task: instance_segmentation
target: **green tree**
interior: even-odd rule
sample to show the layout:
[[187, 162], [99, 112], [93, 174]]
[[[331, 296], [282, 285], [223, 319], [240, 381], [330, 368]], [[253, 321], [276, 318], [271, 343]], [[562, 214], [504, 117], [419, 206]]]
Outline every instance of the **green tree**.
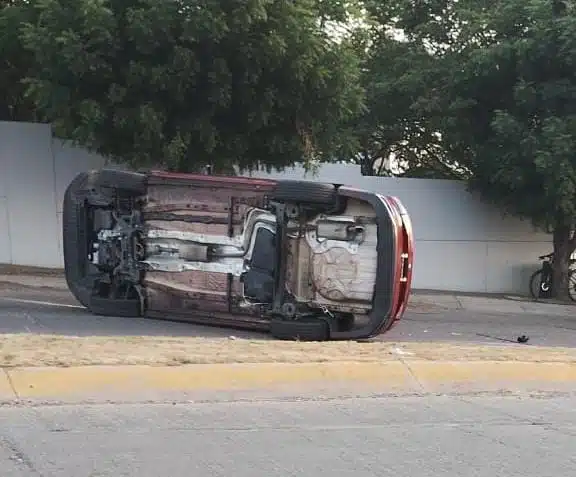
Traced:
[[427, 89], [409, 88], [414, 97], [407, 102], [421, 114], [427, 131], [439, 134], [442, 147], [451, 167], [459, 167], [465, 171], [471, 189], [506, 212], [530, 220], [537, 226], [552, 233], [556, 261], [554, 267], [555, 293], [562, 298], [567, 295], [568, 259], [576, 248], [576, 19], [573, 2], [556, 0], [424, 0], [416, 3], [406, 0], [395, 0], [391, 2], [374, 2], [370, 9], [379, 24], [403, 33], [399, 41], [412, 51], [425, 51], [425, 59], [413, 65], [413, 74], [427, 70]]
[[372, 43], [365, 58], [362, 79], [363, 86], [366, 92], [366, 112], [352, 120], [352, 127], [356, 134], [355, 162], [360, 163], [362, 175], [389, 175], [417, 177], [429, 177], [455, 179], [461, 178], [461, 170], [453, 167], [446, 155], [446, 151], [437, 130], [430, 128], [427, 111], [420, 99], [425, 96], [429, 87], [431, 75], [436, 74], [435, 65], [427, 52], [408, 43], [399, 41], [373, 30]]
[[453, 166], [441, 137], [436, 129], [430, 128], [427, 98], [432, 83], [437, 80], [440, 73], [435, 57], [420, 43], [408, 41], [398, 36], [399, 31], [395, 24], [399, 7], [410, 8], [398, 2], [385, 2], [366, 0], [364, 4], [364, 24], [355, 31], [353, 44], [362, 63], [361, 83], [365, 91], [365, 109], [363, 113], [351, 119], [349, 123], [352, 138], [347, 149], [343, 148], [340, 155], [360, 164], [363, 175], [388, 175], [422, 177], [462, 178], [465, 171]]
[[228, 170], [232, 164], [244, 169], [260, 166], [284, 167], [295, 162], [327, 159], [338, 142], [341, 123], [362, 107], [362, 91], [358, 83], [358, 60], [346, 42], [334, 42], [321, 26], [321, 15], [343, 14], [341, 8], [327, 9], [327, 1], [231, 0], [36, 0], [37, 21], [29, 23], [24, 30], [25, 45], [34, 56], [36, 72], [28, 80], [28, 90], [44, 119], [53, 123], [57, 134], [74, 140], [109, 157], [137, 166], [155, 165], [183, 171], [194, 171], [210, 163], [216, 171]]
[[34, 20], [35, 12], [30, 3], [11, 0], [0, 0], [0, 120], [7, 121], [32, 121], [36, 119], [35, 109], [33, 101], [26, 97], [26, 86], [22, 81], [33, 72], [33, 55], [24, 48], [20, 33], [20, 29], [23, 24]]

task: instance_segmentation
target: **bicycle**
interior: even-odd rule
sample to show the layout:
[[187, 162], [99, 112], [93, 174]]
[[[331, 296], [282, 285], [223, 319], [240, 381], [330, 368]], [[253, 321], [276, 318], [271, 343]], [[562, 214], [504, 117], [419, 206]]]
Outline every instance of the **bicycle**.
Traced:
[[[542, 261], [542, 267], [531, 275], [530, 279], [530, 293], [533, 299], [551, 298], [553, 271], [554, 253], [552, 253], [537, 257]], [[568, 295], [572, 301], [576, 301], [576, 269], [572, 268], [576, 263], [576, 259], [569, 259]]]

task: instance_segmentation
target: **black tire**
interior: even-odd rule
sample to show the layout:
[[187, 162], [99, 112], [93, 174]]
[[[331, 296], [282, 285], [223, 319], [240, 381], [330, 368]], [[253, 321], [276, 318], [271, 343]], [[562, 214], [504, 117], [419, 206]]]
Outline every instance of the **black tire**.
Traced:
[[533, 273], [530, 278], [529, 283], [529, 288], [531, 297], [536, 300], [539, 298], [539, 292], [541, 281], [542, 270], [540, 269]]
[[146, 195], [147, 186], [146, 175], [128, 171], [109, 169], [100, 169], [102, 170], [93, 171], [89, 173], [91, 177], [91, 185], [98, 191], [99, 188], [107, 188], [114, 189], [124, 195], [135, 196]]
[[[102, 276], [100, 272], [88, 262], [88, 255], [87, 244], [89, 232], [86, 228], [87, 202], [93, 206], [105, 206], [110, 203], [111, 189], [117, 194], [127, 197], [136, 197], [146, 194], [146, 175], [109, 169], [104, 169], [79, 174], [70, 184], [65, 192], [64, 201], [63, 226], [63, 245], [65, 269], [65, 275], [69, 289], [79, 302], [95, 314], [110, 314], [111, 310], [115, 310], [116, 316], [139, 316], [140, 312], [140, 300], [114, 300], [102, 299], [114, 304], [105, 305], [101, 312], [101, 304], [94, 301], [100, 298], [94, 296], [95, 283]], [[133, 309], [139, 310], [135, 315]]]
[[324, 320], [316, 318], [305, 318], [307, 319], [294, 320], [272, 319], [270, 326], [270, 332], [273, 337], [280, 340], [297, 341], [327, 341], [330, 336], [329, 324]]
[[303, 203], [315, 205], [330, 206], [335, 206], [337, 194], [334, 185], [330, 184], [305, 181], [293, 181], [288, 180], [284, 181], [279, 181], [271, 194], [271, 198], [282, 202]]
[[[540, 269], [532, 274], [530, 281], [530, 292], [531, 296], [535, 299], [539, 299], [540, 297], [539, 289], [541, 281], [542, 270]], [[576, 301], [576, 270], [570, 270], [568, 280], [568, 296], [572, 301]]]
[[87, 269], [86, 258], [88, 253], [84, 244], [87, 240], [85, 227], [81, 226], [85, 223], [84, 216], [85, 210], [77, 198], [77, 193], [85, 189], [88, 182], [88, 173], [81, 173], [70, 184], [67, 189], [64, 196], [63, 219], [63, 251], [65, 267], [65, 276], [69, 289], [75, 297], [83, 306], [88, 307], [91, 291], [91, 285], [86, 281]]
[[123, 317], [141, 317], [141, 306], [139, 300], [129, 300], [105, 298], [97, 296], [91, 296], [88, 308], [90, 312], [96, 315]]
[[[531, 297], [536, 300], [541, 299], [541, 294], [540, 290], [543, 270], [541, 269], [533, 273], [530, 279], [529, 285]], [[543, 293], [547, 294], [551, 293], [549, 289], [547, 290], [542, 290]]]

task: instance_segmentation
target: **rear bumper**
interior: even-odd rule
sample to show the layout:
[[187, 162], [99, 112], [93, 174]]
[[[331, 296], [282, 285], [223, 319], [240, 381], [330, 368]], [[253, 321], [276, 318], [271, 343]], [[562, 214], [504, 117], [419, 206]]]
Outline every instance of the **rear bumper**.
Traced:
[[394, 307], [397, 302], [398, 291], [396, 282], [398, 255], [398, 228], [394, 218], [394, 213], [390, 205], [385, 198], [376, 194], [344, 186], [337, 189], [340, 195], [352, 198], [370, 203], [376, 212], [377, 230], [377, 268], [372, 309], [368, 317], [368, 322], [365, 326], [347, 331], [331, 331], [330, 340], [342, 340], [365, 339], [373, 337], [388, 329], [393, 323], [395, 319]]

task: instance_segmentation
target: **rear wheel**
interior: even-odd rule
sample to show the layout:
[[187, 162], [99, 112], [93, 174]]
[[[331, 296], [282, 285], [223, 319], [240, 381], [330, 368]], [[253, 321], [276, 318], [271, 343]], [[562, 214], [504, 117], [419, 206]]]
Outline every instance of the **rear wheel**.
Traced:
[[530, 283], [529, 285], [530, 289], [530, 293], [533, 299], [538, 299], [542, 297], [542, 295], [547, 295], [550, 291], [551, 286], [548, 280], [543, 281], [543, 270], [541, 269], [533, 273], [530, 279]]
[[271, 195], [272, 199], [283, 202], [299, 203], [332, 207], [337, 205], [337, 197], [336, 188], [331, 184], [309, 182], [307, 181], [279, 181]]
[[273, 337], [280, 340], [297, 341], [327, 341], [330, 336], [329, 325], [325, 320], [318, 318], [304, 318], [293, 320], [275, 318], [271, 321], [270, 328], [270, 332]]

